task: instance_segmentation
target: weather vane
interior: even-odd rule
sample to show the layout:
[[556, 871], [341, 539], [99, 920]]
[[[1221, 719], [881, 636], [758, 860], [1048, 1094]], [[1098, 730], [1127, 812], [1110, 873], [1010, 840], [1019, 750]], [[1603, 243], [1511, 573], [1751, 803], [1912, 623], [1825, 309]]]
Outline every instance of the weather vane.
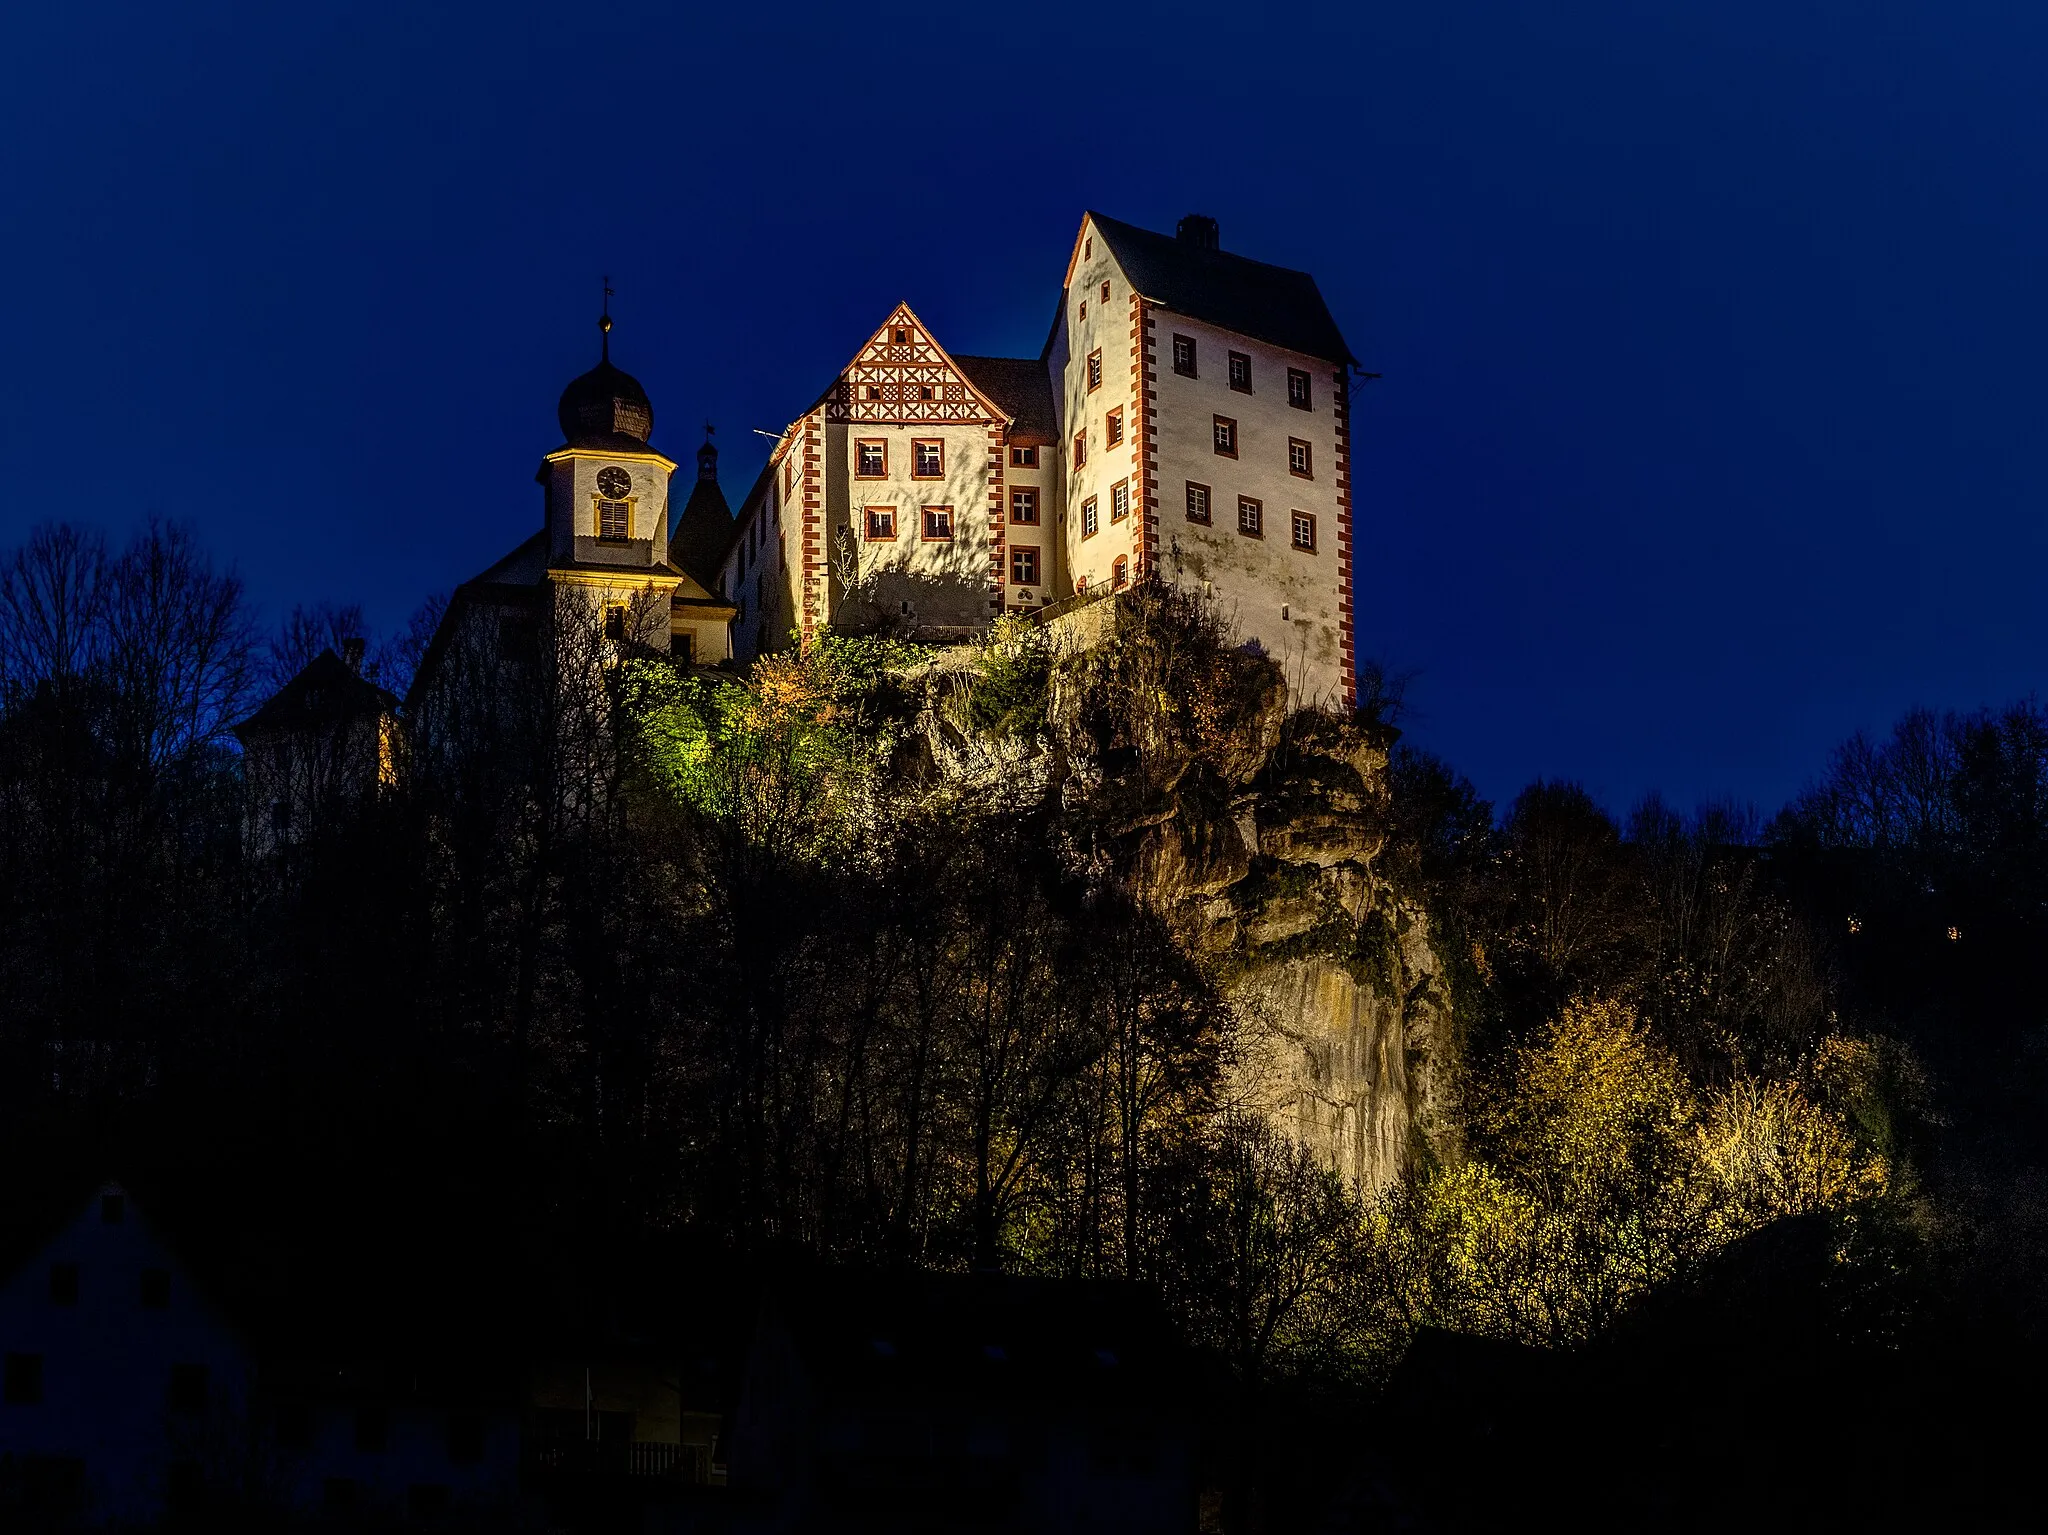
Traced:
[[600, 323], [602, 359], [608, 363], [609, 358], [608, 349], [609, 333], [612, 327], [612, 320], [609, 314], [609, 300], [614, 294], [608, 274], [602, 277], [603, 299]]

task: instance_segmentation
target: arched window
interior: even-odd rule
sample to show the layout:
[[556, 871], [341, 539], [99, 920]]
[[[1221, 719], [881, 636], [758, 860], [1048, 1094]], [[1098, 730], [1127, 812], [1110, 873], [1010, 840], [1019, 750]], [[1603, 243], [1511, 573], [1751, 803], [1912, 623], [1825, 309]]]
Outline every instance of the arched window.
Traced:
[[1112, 589], [1122, 589], [1128, 582], [1128, 564], [1127, 557], [1118, 556], [1113, 563], [1112, 572]]

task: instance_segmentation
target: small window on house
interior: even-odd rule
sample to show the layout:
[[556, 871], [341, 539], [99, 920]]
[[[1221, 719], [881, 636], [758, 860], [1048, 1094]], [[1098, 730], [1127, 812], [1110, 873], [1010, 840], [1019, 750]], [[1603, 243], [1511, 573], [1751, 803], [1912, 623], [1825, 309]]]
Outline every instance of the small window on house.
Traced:
[[50, 1265], [48, 1298], [52, 1304], [66, 1306], [77, 1305], [80, 1291], [80, 1273], [78, 1264], [74, 1262], [61, 1262]]
[[887, 475], [887, 442], [878, 440], [856, 440], [856, 476], [862, 478], [881, 478]]
[[1111, 283], [1107, 280], [1103, 280], [1100, 286], [1100, 301], [1105, 305], [1109, 303], [1111, 298]]
[[953, 510], [949, 505], [923, 508], [923, 541], [951, 542], [953, 538]]
[[447, 1485], [439, 1483], [412, 1483], [407, 1488], [407, 1513], [410, 1519], [421, 1521], [434, 1521], [446, 1515], [450, 1504], [450, 1492]]
[[1038, 468], [1038, 448], [1034, 445], [1029, 446], [1013, 446], [1010, 451], [1010, 460], [1012, 467], [1029, 468]]
[[882, 391], [879, 385], [869, 384], [864, 387], [864, 398], [870, 402], [882, 400]]
[[8, 1352], [4, 1361], [4, 1375], [0, 1375], [0, 1399], [11, 1405], [33, 1405], [41, 1403], [44, 1395], [43, 1358], [41, 1354]]
[[891, 506], [871, 506], [866, 509], [866, 538], [871, 541], [890, 541], [896, 538], [895, 508]]
[[1289, 438], [1288, 448], [1290, 472], [1298, 478], [1313, 479], [1311, 445], [1303, 439]]
[[1088, 304], [1084, 299], [1079, 306], [1079, 319], [1081, 323], [1085, 324], [1088, 313]]
[[1112, 590], [1120, 590], [1128, 584], [1128, 559], [1124, 556], [1119, 556], [1113, 561], [1112, 572]]
[[1312, 553], [1316, 547], [1316, 520], [1313, 514], [1297, 510], [1292, 513], [1292, 544], [1294, 548]]
[[1092, 236], [1084, 241], [1084, 260], [1092, 259]]
[[918, 400], [923, 401], [933, 401], [936, 397], [934, 386], [928, 384], [918, 385]]
[[934, 479], [943, 476], [943, 442], [935, 440], [914, 440], [913, 445], [913, 477], [920, 479]]
[[171, 1413], [183, 1415], [196, 1415], [204, 1413], [207, 1405], [208, 1371], [206, 1364], [194, 1363], [174, 1363], [171, 1368], [166, 1398], [166, 1407]]
[[1186, 517], [1190, 522], [1206, 525], [1211, 524], [1211, 490], [1209, 486], [1194, 482], [1186, 482]]
[[674, 660], [685, 666], [695, 665], [696, 636], [694, 630], [686, 629], [670, 633], [670, 654]]
[[1240, 497], [1238, 504], [1238, 523], [1240, 533], [1246, 536], [1263, 538], [1263, 516], [1262, 503], [1254, 498]]
[[1237, 456], [1237, 423], [1235, 419], [1218, 415], [1213, 418], [1213, 434], [1214, 450], [1217, 454], [1234, 458]]
[[1025, 587], [1034, 586], [1039, 583], [1039, 550], [1033, 546], [1012, 545], [1010, 552], [1010, 571], [1012, 584]]
[[389, 1433], [389, 1413], [383, 1406], [363, 1405], [356, 1409], [354, 1421], [354, 1443], [357, 1451], [367, 1453], [381, 1453], [387, 1448]]
[[169, 1307], [171, 1283], [169, 1271], [161, 1267], [146, 1267], [141, 1272], [139, 1280], [139, 1301], [142, 1306], [153, 1309], [163, 1309]]
[[1098, 530], [1098, 505], [1096, 497], [1089, 497], [1082, 502], [1081, 513], [1082, 537], [1086, 538], [1094, 536]]
[[627, 626], [626, 622], [627, 616], [626, 608], [619, 604], [610, 604], [605, 608], [604, 623], [604, 632], [607, 639], [613, 641], [622, 641], [626, 638]]
[[474, 1412], [458, 1411], [449, 1413], [447, 1429], [447, 1451], [450, 1461], [459, 1464], [474, 1464], [483, 1460], [484, 1444], [484, 1426], [482, 1416]]
[[1295, 408], [1306, 410], [1312, 409], [1311, 382], [1309, 372], [1290, 368], [1287, 370], [1288, 388], [1288, 403]]
[[1076, 434], [1073, 443], [1073, 465], [1077, 469], [1085, 465], [1087, 457], [1087, 449], [1085, 431]]
[[1123, 436], [1123, 416], [1121, 407], [1107, 414], [1105, 424], [1105, 438], [1107, 446], [1115, 446], [1121, 443]]
[[1192, 378], [1197, 376], [1197, 350], [1194, 338], [1176, 334], [1172, 338], [1173, 372], [1178, 375]]
[[1231, 351], [1228, 355], [1228, 369], [1229, 387], [1234, 390], [1247, 393], [1252, 392], [1251, 360], [1247, 354]]
[[310, 1449], [313, 1441], [313, 1413], [308, 1403], [287, 1401], [277, 1405], [273, 1437], [277, 1447], [282, 1450], [300, 1452]]
[[1102, 380], [1102, 358], [1100, 348], [1088, 353], [1086, 364], [1087, 389], [1092, 392], [1100, 387]]
[[893, 340], [895, 344], [904, 345], [911, 344], [911, 331], [909, 327], [899, 326], [893, 329]]
[[1016, 524], [1036, 525], [1039, 521], [1039, 491], [1032, 487], [1013, 487], [1011, 493], [1011, 521]]
[[102, 1195], [100, 1201], [100, 1212], [102, 1224], [121, 1224], [125, 1217], [125, 1196], [120, 1193], [108, 1193]]
[[1128, 480], [1120, 480], [1111, 488], [1111, 522], [1121, 521], [1129, 515], [1130, 508]]

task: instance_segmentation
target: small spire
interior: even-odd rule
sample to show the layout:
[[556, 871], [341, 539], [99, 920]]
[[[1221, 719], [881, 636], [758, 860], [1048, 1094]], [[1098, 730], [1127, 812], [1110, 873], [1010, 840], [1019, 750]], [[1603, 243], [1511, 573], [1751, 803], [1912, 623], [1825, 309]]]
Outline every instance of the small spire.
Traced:
[[715, 433], [715, 426], [708, 420], [705, 424], [706, 440], [698, 451], [699, 477], [700, 481], [717, 481], [717, 451], [712, 439]]
[[615, 295], [608, 274], [603, 277], [603, 304], [599, 326], [601, 334], [601, 362], [609, 363], [609, 336], [613, 323], [609, 311], [609, 298]]

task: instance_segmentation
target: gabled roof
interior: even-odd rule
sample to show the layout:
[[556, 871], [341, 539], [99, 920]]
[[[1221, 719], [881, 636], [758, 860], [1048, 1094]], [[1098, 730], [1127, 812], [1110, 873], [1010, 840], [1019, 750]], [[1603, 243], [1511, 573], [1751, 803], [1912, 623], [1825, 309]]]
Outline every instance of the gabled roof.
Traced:
[[952, 354], [952, 360], [976, 388], [1012, 419], [1011, 440], [1019, 445], [1052, 445], [1059, 440], [1056, 406], [1049, 372], [1042, 358], [1010, 358]]
[[331, 649], [325, 649], [247, 719], [232, 728], [238, 736], [253, 730], [289, 729], [390, 712], [398, 706], [396, 696], [357, 674]]
[[720, 566], [734, 532], [732, 512], [716, 479], [698, 478], [670, 534], [668, 547], [670, 562], [683, 570], [708, 592], [716, 592]]
[[1153, 232], [1092, 212], [1087, 215], [1138, 293], [1160, 306], [1235, 333], [1311, 357], [1349, 364], [1355, 361], [1312, 276]]

